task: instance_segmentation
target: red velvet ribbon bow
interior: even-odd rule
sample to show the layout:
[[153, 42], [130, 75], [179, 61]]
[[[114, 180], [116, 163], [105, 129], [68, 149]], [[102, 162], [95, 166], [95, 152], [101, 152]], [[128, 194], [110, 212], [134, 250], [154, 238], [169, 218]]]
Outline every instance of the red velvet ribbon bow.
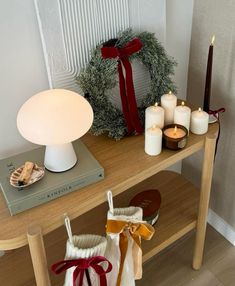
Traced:
[[[101, 49], [101, 53], [103, 58], [107, 59], [108, 58], [118, 58], [119, 86], [123, 112], [127, 127], [128, 133], [129, 135], [135, 131], [139, 134], [143, 132], [143, 128], [142, 128], [140, 119], [138, 114], [138, 110], [136, 101], [133, 81], [132, 68], [128, 58], [131, 55], [139, 51], [142, 47], [141, 41], [137, 38], [135, 38], [122, 48], [114, 47], [115, 43], [113, 40], [111, 45], [104, 45]], [[122, 65], [125, 70], [126, 79], [124, 76]]]
[[219, 120], [219, 113], [221, 113], [225, 112], [225, 108], [221, 108], [217, 110], [210, 110], [209, 109], [208, 114], [212, 115], [211, 114], [216, 118]]
[[[86, 272], [88, 283], [88, 285], [91, 285], [88, 269], [89, 267], [93, 268], [95, 272], [96, 272], [100, 279], [100, 286], [107, 286], [106, 274], [110, 272], [112, 269], [112, 265], [105, 257], [101, 256], [95, 256], [97, 257], [93, 257], [86, 259], [81, 258], [79, 259], [66, 260], [60, 261], [56, 263], [51, 266], [51, 270], [56, 274], [59, 274], [64, 271], [72, 267], [76, 267], [73, 273], [73, 286], [77, 286], [75, 285], [81, 286], [83, 285], [83, 281], [84, 273]], [[102, 266], [98, 264], [102, 263], [100, 262], [107, 262], [108, 266], [106, 270], [104, 270]]]

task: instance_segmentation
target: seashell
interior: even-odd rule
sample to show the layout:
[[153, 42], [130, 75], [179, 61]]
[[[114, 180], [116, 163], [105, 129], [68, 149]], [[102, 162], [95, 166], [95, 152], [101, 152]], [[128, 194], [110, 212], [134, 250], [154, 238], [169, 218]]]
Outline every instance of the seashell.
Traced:
[[15, 170], [11, 175], [10, 178], [10, 184], [14, 187], [21, 189], [33, 184], [34, 183], [38, 181], [43, 178], [43, 177], [45, 173], [44, 167], [40, 167], [36, 164], [35, 164], [29, 181], [28, 184], [24, 185], [19, 185], [18, 182], [19, 177], [24, 167], [24, 165], [23, 165]]

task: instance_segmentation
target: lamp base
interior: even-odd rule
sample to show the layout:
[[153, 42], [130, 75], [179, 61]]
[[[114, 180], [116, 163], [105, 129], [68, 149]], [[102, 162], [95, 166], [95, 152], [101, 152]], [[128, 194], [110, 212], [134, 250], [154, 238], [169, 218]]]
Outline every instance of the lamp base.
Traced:
[[53, 172], [63, 172], [68, 170], [72, 168], [77, 162], [77, 157], [73, 147], [72, 143], [65, 143], [67, 144], [50, 145], [46, 146], [44, 162], [45, 168]]

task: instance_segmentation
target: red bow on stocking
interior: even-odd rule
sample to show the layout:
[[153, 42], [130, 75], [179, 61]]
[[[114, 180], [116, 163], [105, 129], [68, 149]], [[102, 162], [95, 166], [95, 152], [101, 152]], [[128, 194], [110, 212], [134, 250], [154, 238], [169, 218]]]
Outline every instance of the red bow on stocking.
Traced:
[[[87, 280], [89, 285], [91, 286], [91, 281], [89, 275], [88, 268], [92, 267], [99, 277], [100, 281], [100, 286], [107, 286], [106, 275], [106, 274], [112, 270], [112, 265], [105, 257], [101, 256], [95, 256], [97, 257], [93, 257], [86, 259], [80, 259], [66, 260], [60, 261], [56, 263], [51, 266], [51, 270], [56, 274], [59, 274], [64, 271], [72, 267], [76, 267], [73, 273], [73, 286], [77, 286], [75, 285], [81, 286], [83, 285], [83, 281], [84, 273], [86, 273]], [[107, 262], [108, 266], [106, 270], [104, 270], [102, 266], [98, 264], [102, 263], [100, 262]]]
[[[129, 135], [135, 131], [139, 134], [143, 132], [143, 128], [142, 128], [140, 119], [138, 114], [138, 110], [136, 101], [133, 80], [131, 63], [129, 61], [128, 57], [133, 54], [139, 51], [142, 47], [141, 41], [137, 38], [135, 38], [122, 48], [115, 47], [114, 41], [110, 41], [111, 45], [108, 44], [108, 43], [101, 48], [102, 57], [106, 59], [109, 58], [118, 58], [118, 63], [119, 83], [121, 100], [122, 104], [122, 108], [127, 127]], [[126, 78], [124, 78], [123, 69], [124, 66]]]

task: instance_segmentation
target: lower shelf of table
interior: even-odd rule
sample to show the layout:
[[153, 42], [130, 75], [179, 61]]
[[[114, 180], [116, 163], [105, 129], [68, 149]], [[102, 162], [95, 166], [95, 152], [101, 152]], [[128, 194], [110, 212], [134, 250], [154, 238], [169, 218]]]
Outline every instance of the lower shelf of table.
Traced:
[[[160, 210], [160, 215], [158, 221], [155, 226], [156, 232], [150, 241], [142, 241], [143, 251], [143, 260], [146, 261], [153, 256], [177, 240], [195, 227], [196, 225], [199, 194], [199, 190], [180, 175], [176, 173], [168, 171], [162, 171], [132, 188], [114, 198], [114, 207], [120, 207], [127, 206], [134, 194], [147, 189], [157, 188], [160, 192], [162, 197], [162, 204]], [[20, 249], [7, 254], [0, 260], [0, 285], [5, 285], [6, 281], [1, 281], [5, 276], [9, 279], [17, 279], [14, 281], [23, 281], [18, 285], [26, 285], [30, 278], [27, 264], [32, 263], [25, 258], [30, 256]], [[72, 229], [74, 234], [86, 233], [103, 234], [105, 233], [106, 216], [108, 207], [105, 203], [86, 213], [80, 217], [72, 221]], [[66, 233], [65, 228], [62, 227], [45, 236], [45, 243], [48, 260], [48, 265], [63, 258], [65, 253]], [[51, 275], [52, 285], [60, 285], [64, 275], [59, 276]], [[15, 277], [11, 278], [9, 274], [12, 268], [19, 269], [20, 274], [14, 273]], [[31, 282], [34, 277], [32, 272]], [[14, 285], [14, 283], [8, 283], [8, 285]], [[24, 247], [26, 253], [28, 248]], [[21, 269], [20, 265], [24, 265]], [[27, 277], [25, 272], [27, 272]], [[78, 205], [79, 208], [79, 200]]]
[[142, 241], [143, 251], [143, 261], [147, 260], [177, 240], [188, 232], [196, 227], [197, 214], [199, 198], [199, 190], [182, 176], [176, 173], [169, 171], [162, 171], [149, 179], [144, 181], [120, 195], [114, 200], [115, 206], [120, 206], [127, 205], [133, 195], [143, 190], [155, 188], [160, 191], [162, 199], [159, 218], [155, 226], [156, 231], [153, 237], [150, 241]]
[[147, 260], [177, 240], [196, 227], [197, 215], [199, 199], [199, 190], [193, 185], [179, 174], [167, 171], [164, 171], [137, 186], [137, 189], [146, 188], [156, 188], [160, 191], [162, 198], [162, 204], [160, 210], [160, 215], [155, 227], [156, 233], [150, 241], [143, 241], [143, 261]]

